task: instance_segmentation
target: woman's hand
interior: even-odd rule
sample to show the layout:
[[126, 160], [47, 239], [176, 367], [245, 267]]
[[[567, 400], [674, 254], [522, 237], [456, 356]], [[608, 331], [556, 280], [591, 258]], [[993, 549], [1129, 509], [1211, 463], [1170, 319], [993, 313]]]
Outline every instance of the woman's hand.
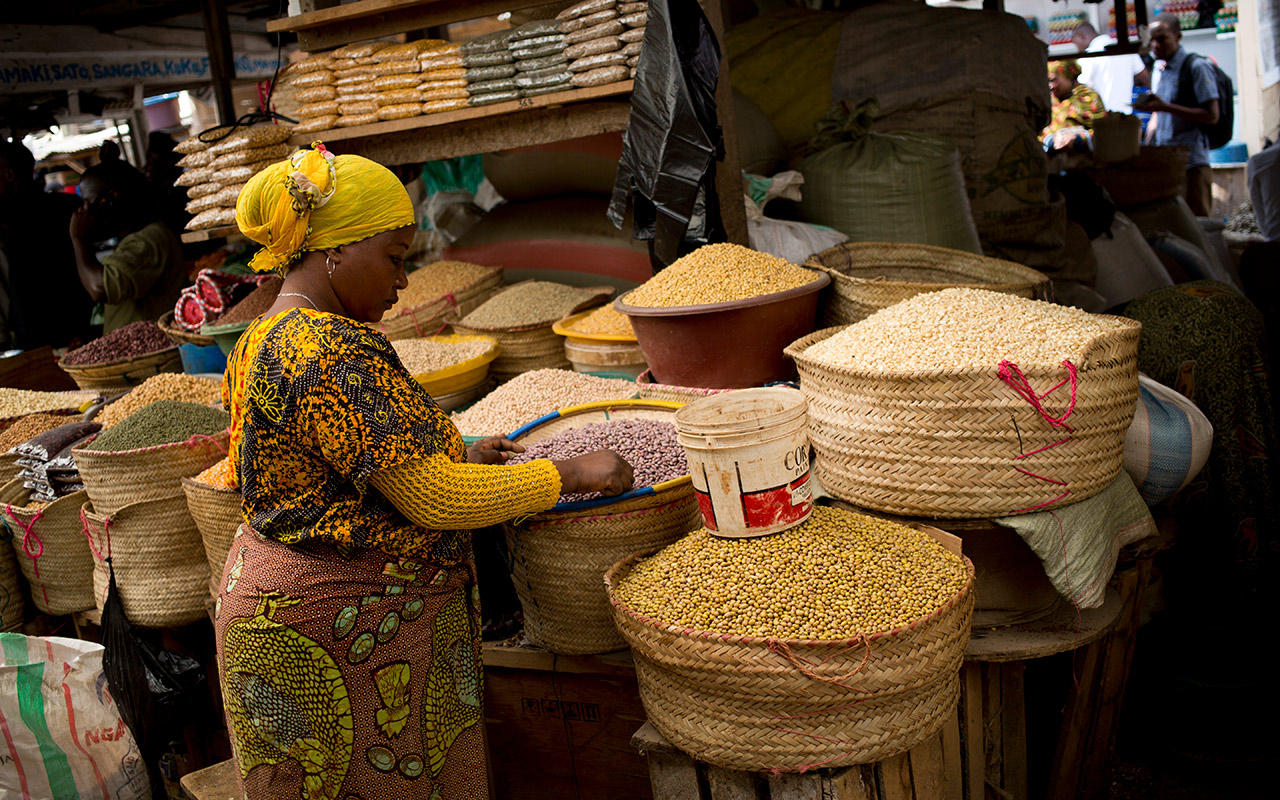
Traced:
[[510, 458], [512, 453], [520, 453], [525, 451], [524, 447], [504, 437], [487, 437], [470, 446], [467, 451], [467, 462], [477, 464], [503, 464]]
[[71, 214], [69, 225], [69, 236], [74, 243], [82, 242], [86, 240], [92, 219], [91, 215], [87, 206], [82, 206]]
[[561, 494], [599, 492], [606, 496], [616, 496], [630, 489], [634, 482], [634, 472], [632, 466], [615, 452], [608, 450], [601, 450], [563, 461], [553, 462], [560, 474], [562, 485]]

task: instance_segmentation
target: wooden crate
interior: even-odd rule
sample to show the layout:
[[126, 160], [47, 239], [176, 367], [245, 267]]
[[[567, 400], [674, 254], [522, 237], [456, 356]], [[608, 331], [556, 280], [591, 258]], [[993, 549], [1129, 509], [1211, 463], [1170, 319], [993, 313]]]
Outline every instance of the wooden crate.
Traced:
[[583, 657], [558, 656], [539, 648], [484, 644], [485, 714], [493, 797], [503, 800], [544, 800], [548, 798], [616, 798], [628, 800], [650, 800], [649, 770], [644, 759], [631, 746], [631, 736], [646, 721], [629, 652]]

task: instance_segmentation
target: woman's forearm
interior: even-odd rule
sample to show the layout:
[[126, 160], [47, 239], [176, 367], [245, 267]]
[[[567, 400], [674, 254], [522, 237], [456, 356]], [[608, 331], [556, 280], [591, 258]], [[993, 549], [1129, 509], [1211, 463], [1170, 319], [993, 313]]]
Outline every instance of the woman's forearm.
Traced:
[[90, 243], [84, 240], [72, 239], [78, 274], [81, 284], [95, 302], [101, 302], [105, 300], [104, 269], [98, 261]]

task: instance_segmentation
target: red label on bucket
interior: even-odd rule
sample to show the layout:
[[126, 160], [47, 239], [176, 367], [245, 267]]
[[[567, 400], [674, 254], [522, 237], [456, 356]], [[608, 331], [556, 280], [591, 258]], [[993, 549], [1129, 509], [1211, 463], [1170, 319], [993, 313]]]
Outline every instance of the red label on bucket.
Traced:
[[748, 528], [764, 528], [802, 520], [811, 512], [812, 494], [808, 485], [810, 473], [806, 472], [803, 476], [789, 484], [776, 488], [742, 494], [742, 505], [744, 518]]
[[714, 508], [710, 495], [705, 492], [695, 489], [695, 496], [707, 530], [718, 531], [715, 515]]

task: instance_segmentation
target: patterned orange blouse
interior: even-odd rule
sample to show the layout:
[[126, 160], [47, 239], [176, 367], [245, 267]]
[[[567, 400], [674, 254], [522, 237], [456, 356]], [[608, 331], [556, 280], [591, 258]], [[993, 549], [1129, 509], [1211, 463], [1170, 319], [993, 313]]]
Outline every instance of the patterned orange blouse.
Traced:
[[393, 555], [425, 557], [437, 564], [457, 563], [470, 550], [468, 537], [450, 536], [414, 524], [369, 482], [376, 473], [416, 463], [414, 490], [444, 511], [429, 516], [447, 525], [456, 519], [459, 528], [492, 522], [551, 507], [559, 496], [560, 480], [553, 464], [545, 460], [518, 466], [464, 465], [467, 450], [457, 428], [401, 364], [389, 341], [379, 332], [339, 315], [295, 308], [254, 322], [233, 349], [224, 381], [223, 399], [232, 416], [230, 461], [243, 491], [245, 520], [260, 534], [291, 545], [315, 537], [353, 548], [376, 548]]

